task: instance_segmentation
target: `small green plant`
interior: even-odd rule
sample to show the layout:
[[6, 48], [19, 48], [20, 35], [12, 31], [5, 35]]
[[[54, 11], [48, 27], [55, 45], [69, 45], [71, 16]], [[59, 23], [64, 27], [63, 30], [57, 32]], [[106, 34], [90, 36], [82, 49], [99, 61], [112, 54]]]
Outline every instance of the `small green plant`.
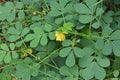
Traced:
[[120, 4], [120, 0], [105, 0], [14, 0], [11, 2], [4, 2], [0, 4], [0, 80], [118, 80], [120, 79], [119, 75], [120, 71], [120, 10], [119, 8]]

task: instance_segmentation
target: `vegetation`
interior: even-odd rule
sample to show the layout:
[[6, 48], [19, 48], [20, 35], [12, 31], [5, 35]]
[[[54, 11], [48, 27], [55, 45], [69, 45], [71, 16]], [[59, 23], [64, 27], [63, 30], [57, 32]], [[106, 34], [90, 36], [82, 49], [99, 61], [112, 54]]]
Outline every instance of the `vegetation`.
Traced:
[[118, 80], [120, 79], [119, 75], [120, 71], [120, 0], [17, 0], [9, 1], [1, 0], [0, 9], [0, 80]]

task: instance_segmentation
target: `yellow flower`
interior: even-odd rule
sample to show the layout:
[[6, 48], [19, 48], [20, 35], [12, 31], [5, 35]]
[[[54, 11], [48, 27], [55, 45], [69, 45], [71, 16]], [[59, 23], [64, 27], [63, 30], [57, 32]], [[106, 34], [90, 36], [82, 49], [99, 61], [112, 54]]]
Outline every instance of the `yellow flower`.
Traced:
[[33, 11], [32, 14], [35, 15], [36, 15], [36, 11]]
[[24, 53], [23, 56], [26, 57], [29, 55], [26, 53]]
[[65, 35], [66, 34], [61, 32], [57, 32], [55, 33], [56, 39], [56, 41], [64, 41], [66, 39]]
[[27, 49], [27, 53], [32, 54], [32, 49]]

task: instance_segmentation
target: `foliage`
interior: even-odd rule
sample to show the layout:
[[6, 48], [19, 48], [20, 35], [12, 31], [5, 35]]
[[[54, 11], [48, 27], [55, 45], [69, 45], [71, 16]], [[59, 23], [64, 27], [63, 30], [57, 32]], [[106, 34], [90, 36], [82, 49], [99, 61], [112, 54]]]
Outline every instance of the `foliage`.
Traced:
[[120, 0], [14, 0], [11, 2], [5, 2], [5, 1], [0, 4], [0, 80], [118, 80], [120, 79], [119, 75], [120, 71], [120, 13]]

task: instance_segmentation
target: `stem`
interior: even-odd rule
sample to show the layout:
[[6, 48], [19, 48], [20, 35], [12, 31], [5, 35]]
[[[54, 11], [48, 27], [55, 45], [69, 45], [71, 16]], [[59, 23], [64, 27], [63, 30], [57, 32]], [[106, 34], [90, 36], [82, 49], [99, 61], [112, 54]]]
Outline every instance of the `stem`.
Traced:
[[23, 44], [25, 47], [26, 49], [27, 47], [22, 37], [20, 36], [21, 39]]
[[94, 4], [94, 5], [98, 5], [99, 4], [104, 1], [102, 0], [100, 0], [100, 1]]
[[50, 64], [45, 62], [45, 64], [58, 70], [59, 70], [59, 68]]
[[43, 62], [53, 55], [54, 54], [60, 50], [60, 48], [56, 50], [55, 50], [49, 55], [40, 61], [39, 64]]
[[53, 59], [51, 59], [52, 63], [57, 67], [57, 65]]
[[29, 53], [29, 55], [35, 58], [36, 59], [38, 58], [32, 54]]
[[49, 10], [50, 10], [47, 4], [46, 0], [44, 0], [44, 2], [49, 12]]
[[91, 35], [91, 37], [88, 33], [88, 35], [83, 33], [80, 33], [76, 31], [74, 32], [68, 32], [72, 34], [81, 36], [87, 38], [91, 38], [89, 37], [93, 38], [104, 39], [104, 37], [102, 37]]
[[62, 11], [61, 12], [63, 19], [64, 23], [66, 23], [65, 18], [65, 17]]
[[39, 72], [48, 76], [55, 79], [55, 80], [59, 80], [59, 79], [49, 74], [42, 71], [39, 71]]
[[1, 67], [0, 68], [1, 69], [11, 66], [17, 64], [23, 63], [25, 61], [19, 61], [15, 63], [14, 63]]

